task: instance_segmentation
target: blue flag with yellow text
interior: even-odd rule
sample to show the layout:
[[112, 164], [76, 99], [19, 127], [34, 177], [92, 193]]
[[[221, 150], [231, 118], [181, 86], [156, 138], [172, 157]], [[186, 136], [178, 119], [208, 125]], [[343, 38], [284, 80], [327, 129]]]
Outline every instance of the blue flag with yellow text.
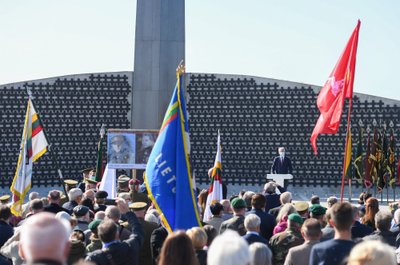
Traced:
[[174, 231], [180, 229], [188, 229], [195, 226], [200, 226], [200, 220], [197, 208], [197, 204], [192, 186], [192, 181], [190, 172], [189, 151], [189, 130], [183, 91], [181, 88], [183, 71], [178, 68], [177, 75], [177, 83], [163, 121], [158, 137], [150, 155], [146, 168], [145, 182], [149, 194], [157, 209], [161, 212], [164, 223], [169, 231]]

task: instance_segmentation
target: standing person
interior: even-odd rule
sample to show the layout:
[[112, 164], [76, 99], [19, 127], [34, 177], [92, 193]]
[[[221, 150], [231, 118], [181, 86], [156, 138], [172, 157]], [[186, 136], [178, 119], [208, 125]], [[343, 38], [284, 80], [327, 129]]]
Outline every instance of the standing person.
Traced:
[[[286, 155], [285, 148], [283, 147], [279, 147], [278, 150], [279, 156], [275, 157], [271, 168], [271, 173], [274, 174], [292, 174], [292, 166], [291, 161]], [[284, 187], [287, 188], [288, 184], [288, 180], [284, 180]]]
[[263, 237], [260, 234], [260, 228], [261, 220], [257, 215], [253, 214], [250, 214], [246, 216], [244, 223], [246, 230], [246, 235], [242, 236], [247, 242], [250, 245], [257, 242], [262, 243], [266, 245], [268, 245], [268, 240], [267, 240]]
[[0, 205], [0, 248], [2, 247], [7, 240], [13, 236], [14, 232], [13, 228], [12, 227], [9, 222], [11, 217], [11, 212], [10, 208], [6, 205]]
[[236, 231], [242, 236], [246, 234], [246, 231], [244, 226], [244, 222], [246, 210], [247, 206], [245, 201], [243, 199], [239, 198], [234, 198], [236, 199], [233, 199], [231, 204], [234, 212], [234, 216], [231, 218], [225, 221], [221, 224], [220, 230], [220, 234], [222, 234], [225, 230], [230, 229]]
[[134, 212], [140, 223], [143, 229], [144, 233], [144, 240], [139, 252], [139, 264], [142, 265], [152, 265], [153, 263], [152, 259], [150, 239], [152, 234], [154, 230], [158, 228], [158, 225], [154, 223], [146, 221], [145, 220], [144, 218], [146, 213], [147, 205], [145, 202], [136, 202], [129, 205], [130, 209]]
[[322, 242], [315, 245], [312, 249], [310, 257], [310, 265], [336, 265], [345, 264], [345, 260], [348, 255], [355, 244], [351, 239], [352, 238], [351, 229], [354, 220], [353, 218], [354, 216], [352, 206], [350, 203], [345, 202], [341, 203], [337, 203], [333, 205], [330, 211], [331, 217], [330, 221], [329, 221], [334, 228], [335, 234], [333, 239]]
[[379, 203], [377, 199], [373, 197], [370, 198], [365, 201], [365, 210], [366, 208], [365, 214], [362, 219], [362, 223], [370, 227], [374, 230], [376, 230], [375, 223], [375, 216], [379, 210]]
[[118, 208], [121, 214], [125, 214], [132, 229], [132, 233], [128, 239], [120, 242], [118, 228], [117, 224], [113, 220], [107, 219], [100, 223], [97, 228], [99, 237], [104, 246], [101, 250], [97, 250], [93, 252], [86, 257], [86, 261], [92, 262], [97, 265], [123, 265], [127, 264], [134, 265], [138, 265], [138, 252], [143, 242], [143, 236], [144, 234], [143, 229], [134, 213], [129, 211], [127, 203], [121, 200], [117, 200]]
[[27, 219], [25, 223], [21, 226], [20, 251], [21, 257], [24, 259], [27, 265], [39, 264], [44, 265], [66, 264], [70, 246], [69, 238], [71, 231], [69, 224], [66, 222], [55, 218], [55, 214], [44, 212], [43, 213], [39, 213]]
[[311, 218], [305, 221], [301, 229], [301, 233], [305, 241], [303, 244], [289, 249], [288, 255], [286, 257], [284, 265], [298, 265], [309, 264], [310, 254], [312, 248], [315, 244], [320, 242], [320, 239], [322, 235], [320, 223], [317, 219]]
[[276, 265], [283, 265], [289, 250], [291, 248], [302, 244], [304, 241], [300, 231], [302, 225], [304, 221], [300, 215], [296, 213], [293, 213], [288, 216], [288, 226], [286, 230], [282, 232], [278, 233], [271, 237], [270, 242], [271, 249], [273, 253], [273, 263]]
[[257, 194], [252, 197], [251, 205], [252, 203], [252, 210], [249, 211], [249, 214], [255, 214], [259, 217], [261, 221], [260, 228], [260, 235], [264, 237], [265, 239], [269, 241], [269, 240], [272, 235], [273, 229], [276, 223], [275, 224], [275, 219], [271, 214], [264, 212], [266, 201], [265, 196], [261, 194]]

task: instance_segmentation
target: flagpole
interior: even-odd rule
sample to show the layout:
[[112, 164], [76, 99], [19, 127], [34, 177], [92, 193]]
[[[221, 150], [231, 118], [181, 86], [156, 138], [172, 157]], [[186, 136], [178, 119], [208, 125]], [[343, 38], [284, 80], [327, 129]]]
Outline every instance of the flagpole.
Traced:
[[[349, 98], [349, 103], [347, 124], [346, 137], [345, 146], [345, 150], [343, 162], [342, 178], [341, 189], [340, 197], [340, 201], [343, 202], [344, 192], [344, 184], [345, 180], [346, 168], [347, 148], [349, 132], [351, 130], [350, 125], [350, 119], [352, 108], [352, 98], [353, 97]], [[350, 184], [351, 180], [350, 178], [349, 180], [349, 189], [351, 190]], [[351, 196], [351, 194], [348, 195]]]
[[[44, 136], [49, 144], [48, 147], [47, 147], [53, 163], [56, 167], [56, 170], [58, 174], [59, 178], [59, 185], [61, 185], [64, 191], [65, 197], [66, 195], [67, 200], [69, 200], [68, 192], [66, 190], [65, 186], [63, 182], [63, 176], [56, 157], [54, 153], [52, 151], [52, 145], [50, 142], [43, 124], [41, 124], [43, 131]], [[27, 92], [29, 99], [30, 100], [33, 107], [34, 107], [38, 114], [40, 114], [40, 111], [34, 106], [32, 92], [30, 88], [26, 86]]]

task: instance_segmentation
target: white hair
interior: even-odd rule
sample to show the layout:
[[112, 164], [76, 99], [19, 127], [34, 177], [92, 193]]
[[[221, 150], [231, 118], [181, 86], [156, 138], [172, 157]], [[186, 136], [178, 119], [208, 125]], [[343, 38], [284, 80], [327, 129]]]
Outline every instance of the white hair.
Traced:
[[207, 258], [207, 265], [251, 265], [251, 260], [250, 251], [249, 251], [247, 242], [236, 232], [231, 230], [227, 230], [222, 234], [216, 237], [209, 248]]
[[65, 256], [66, 250], [69, 246], [69, 238], [71, 231], [70, 223], [64, 219], [56, 219], [54, 214], [45, 212], [41, 213], [38, 213], [27, 219], [21, 228], [20, 243], [20, 248], [22, 251], [24, 258], [28, 264], [35, 260], [45, 259], [65, 262]]
[[358, 264], [367, 265], [381, 264], [390, 265], [396, 265], [397, 263], [396, 258], [396, 254], [394, 248], [383, 242], [374, 240], [369, 240], [360, 243], [353, 247], [350, 253], [348, 260], [348, 265], [360, 265]]
[[39, 198], [39, 193], [37, 192], [31, 192], [29, 195], [29, 201], [31, 201], [31, 200]]
[[249, 246], [249, 250], [252, 257], [253, 263], [251, 264], [256, 265], [271, 265], [272, 263], [272, 253], [268, 246], [264, 244], [259, 242], [255, 242]]
[[283, 192], [280, 196], [280, 200], [282, 204], [289, 203], [292, 201], [292, 196], [291, 192], [285, 191], [287, 192]]
[[261, 219], [255, 214], [250, 214], [246, 216], [244, 221], [244, 225], [247, 231], [255, 231], [259, 228], [261, 223]]
[[81, 189], [77, 188], [72, 188], [68, 193], [68, 194], [70, 201], [73, 201], [77, 199], [78, 197], [83, 195], [83, 193]]

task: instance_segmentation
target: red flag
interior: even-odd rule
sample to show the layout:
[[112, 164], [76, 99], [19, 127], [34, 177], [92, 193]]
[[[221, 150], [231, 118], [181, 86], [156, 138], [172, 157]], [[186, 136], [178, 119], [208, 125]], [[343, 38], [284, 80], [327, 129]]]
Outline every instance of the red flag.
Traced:
[[359, 20], [339, 60], [319, 94], [317, 100], [317, 105], [320, 111], [320, 115], [311, 136], [311, 142], [315, 154], [317, 154], [316, 140], [319, 134], [334, 134], [338, 132], [345, 98], [352, 98], [355, 69], [359, 30], [361, 22]]

